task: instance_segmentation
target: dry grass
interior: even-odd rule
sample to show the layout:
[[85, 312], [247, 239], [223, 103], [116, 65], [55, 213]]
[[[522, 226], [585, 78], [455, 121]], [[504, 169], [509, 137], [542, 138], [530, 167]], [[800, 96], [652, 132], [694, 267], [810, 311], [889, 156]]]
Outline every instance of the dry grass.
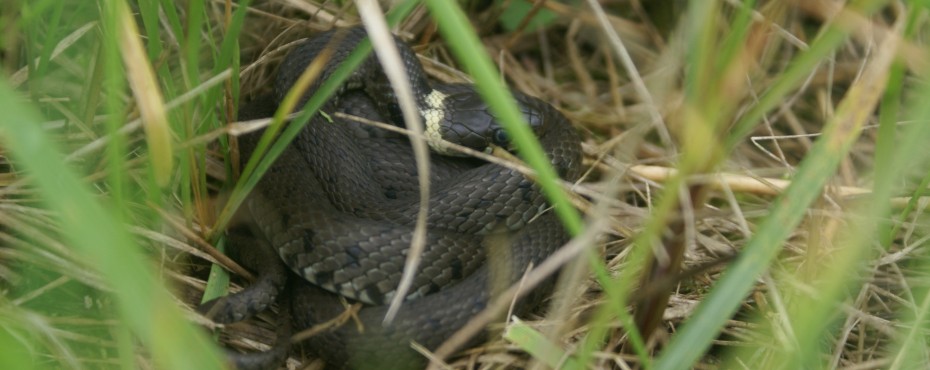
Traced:
[[[657, 326], [647, 343], [649, 358], [662, 352], [767, 217], [828, 123], [838, 115], [843, 97], [871, 69], [873, 54], [881, 50], [876, 34], [898, 33], [895, 22], [904, 17], [904, 7], [897, 3], [868, 19], [838, 12], [831, 0], [798, 8], [761, 0], [731, 79], [707, 94], [729, 93], [715, 97], [724, 123], [716, 138], [702, 138], [708, 158], [684, 172], [687, 197], [674, 204], [659, 233], [646, 244], [655, 252], [657, 277], [627, 297], [642, 330], [644, 314], [654, 314]], [[606, 20], [622, 41], [609, 37], [595, 10], [545, 2], [554, 19], [544, 30], [500, 31], [497, 10], [474, 10], [470, 13], [486, 49], [511, 87], [549, 101], [566, 115], [584, 137], [586, 177], [573, 187], [580, 210], [599, 219], [603, 232], [594, 248], [612, 277], [648, 260], [636, 260], [631, 245], [647, 226], [671, 176], [666, 171], [692, 159], [695, 132], [688, 99], [688, 35], [663, 7], [636, 0], [606, 4]], [[870, 233], [866, 250], [848, 274], [858, 279], [820, 299], [822, 284], [832, 278], [828, 271], [842, 264], [855, 227], [872, 216], [862, 206], [875, 181], [879, 127], [874, 107], [864, 106], [865, 126], [820, 197], [805, 210], [802, 222], [791, 230], [775, 260], [761, 276], [694, 368], [779, 368], [803, 342], [797, 330], [814, 330], [816, 365], [826, 368], [869, 369], [894, 367], [904, 337], [925, 347], [926, 325], [912, 318], [927, 313], [921, 299], [930, 284], [926, 271], [924, 203], [916, 203], [916, 211], [898, 216], [923, 174], [921, 167], [896, 181], [894, 202], [893, 233], [886, 241]], [[5, 284], [3, 314], [25, 319], [18, 323], [0, 321], [7, 328], [29, 328], [42, 349], [29, 351], [40, 357], [39, 366], [89, 368], [147, 364], [147, 360], [114, 356], [129, 331], [113, 318], [109, 285], [58, 237], [57, 220], [34, 201], [38, 196], [12, 161], [5, 160], [0, 193], [0, 280]], [[189, 308], [200, 301], [211, 256], [209, 226], [214, 212], [206, 200], [174, 192], [159, 204], [136, 200], [123, 213], [132, 233], [145, 245], [161, 277], [176, 288], [178, 300]], [[598, 322], [603, 307], [613, 304], [580, 251], [567, 264], [563, 286], [542, 317], [521, 318], [569, 354], [581, 351], [583, 339], [594, 329], [608, 333], [592, 353], [594, 368], [648, 368], [635, 352], [623, 317]], [[267, 93], [277, 64], [297, 40], [311, 32], [359, 22], [352, 7], [287, 0], [268, 0], [251, 6], [240, 38], [242, 99]], [[800, 87], [781, 99], [731, 151], [722, 150], [731, 124], [751, 110], [817, 36], [825, 18], [845, 15], [844, 21], [860, 28], [807, 75]], [[424, 9], [417, 9], [398, 29], [420, 54], [428, 73], [444, 82], [468, 81]], [[101, 131], [96, 120], [57, 102], [47, 88], [35, 87], [34, 103], [48, 116], [63, 118], [44, 125], [70, 153], [85, 153]], [[449, 361], [451, 368], [546, 368], [511, 342], [498, 338]], [[220, 340], [232, 347], [259, 351], [274, 341], [273, 317], [265, 316], [226, 328]], [[190, 161], [195, 173], [206, 173], [202, 185], [226, 183], [224, 148], [212, 141], [204, 162]], [[910, 59], [904, 92], [918, 84], [927, 53], [914, 37], [895, 50]], [[111, 189], [100, 185], [109, 174], [104, 155], [95, 150], [80, 156], [88, 175], [83, 179], [107, 196]], [[795, 315], [820, 302], [834, 325], [807, 329]], [[146, 154], [126, 160], [129, 189], [145, 189]], [[197, 147], [199, 140], [226, 130], [218, 127], [187, 137], [178, 150]], [[79, 81], [66, 77], [58, 95], [73, 96], [83, 89]], [[65, 53], [55, 68], [76, 70], [84, 60]], [[288, 361], [288, 368], [314, 368], [313, 360], [296, 354]], [[123, 144], [132, 149], [147, 137], [136, 125]], [[223, 23], [222, 1], [210, 2], [210, 22]], [[719, 8], [731, 18], [740, 5], [730, 0]], [[729, 18], [717, 18], [718, 37], [725, 36]], [[156, 209], [153, 218], [139, 218], [143, 209]], [[5, 60], [7, 73], [20, 65]], [[682, 271], [673, 266], [680, 251]], [[134, 112], [121, 124], [130, 127]], [[52, 72], [36, 85], [56, 77]], [[666, 306], [661, 292], [670, 292]], [[640, 280], [623, 283], [638, 287]], [[173, 63], [166, 55], [159, 63]]]

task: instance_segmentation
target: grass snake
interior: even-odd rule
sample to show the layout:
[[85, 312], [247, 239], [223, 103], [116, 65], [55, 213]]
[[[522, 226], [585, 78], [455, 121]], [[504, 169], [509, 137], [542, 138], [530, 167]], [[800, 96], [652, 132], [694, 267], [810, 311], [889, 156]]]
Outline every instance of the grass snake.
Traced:
[[[492, 280], [509, 285], [516, 282], [530, 264], [538, 265], [569, 238], [552, 212], [541, 212], [548, 206], [537, 186], [518, 171], [474, 159], [451, 157], [440, 139], [484, 151], [492, 144], [508, 147], [508, 138], [471, 85], [432, 83], [414, 53], [405, 43], [395, 39], [415, 93], [431, 149], [431, 187], [426, 248], [415, 281], [397, 318], [389, 327], [380, 324], [398, 285], [414, 227], [419, 201], [416, 171], [408, 139], [317, 113], [267, 172], [241, 211], [250, 221], [252, 236], [233, 241], [233, 258], [259, 272], [259, 280], [244, 291], [201, 306], [217, 322], [235, 322], [264, 309], [280, 296], [291, 317], [293, 328], [305, 328], [333, 318], [346, 309], [339, 296], [366, 304], [357, 315], [365, 331], [351, 323], [308, 339], [305, 348], [325, 359], [331, 367], [397, 369], [422, 367], [424, 359], [410, 348], [411, 340], [433, 350], [488, 304]], [[327, 48], [331, 48], [330, 58], [317, 81], [325, 81], [367, 34], [362, 26], [329, 31], [307, 40], [290, 52], [279, 68], [274, 96], [258, 100], [241, 109], [240, 120], [270, 116], [306, 66]], [[322, 112], [341, 112], [403, 125], [394, 94], [375, 56], [371, 54], [349, 78], [341, 90], [324, 105]], [[580, 140], [565, 117], [549, 104], [519, 92], [513, 95], [561, 178], [574, 181], [581, 173]], [[505, 235], [511, 248], [484, 248], [483, 241], [491, 233]], [[252, 135], [240, 138], [243, 158], [248, 158], [258, 139]], [[504, 261], [504, 268], [493, 272], [489, 260]], [[314, 93], [318, 82], [309, 88], [302, 101]], [[240, 361], [239, 367], [261, 367]], [[533, 297], [517, 308], [530, 307]]]

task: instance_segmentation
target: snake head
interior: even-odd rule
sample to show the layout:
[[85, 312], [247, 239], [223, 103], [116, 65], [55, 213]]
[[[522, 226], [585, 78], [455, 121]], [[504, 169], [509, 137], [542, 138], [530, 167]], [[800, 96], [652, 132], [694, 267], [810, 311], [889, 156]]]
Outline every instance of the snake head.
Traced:
[[[436, 108], [424, 110], [427, 136], [437, 137], [444, 141], [450, 142], [483, 152], [490, 152], [493, 146], [498, 146], [512, 152], [514, 148], [506, 131], [492, 114], [488, 105], [476, 91], [469, 86], [468, 88], [457, 88], [442, 92], [436, 90], [431, 94], [432, 98], [427, 98], [427, 106]], [[518, 105], [526, 121], [535, 134], [540, 134], [544, 121], [541, 112], [535, 109], [531, 99], [523, 94], [516, 94]], [[449, 155], [460, 155], [443, 147], [441, 143], [430, 143], [431, 147], [438, 152]]]

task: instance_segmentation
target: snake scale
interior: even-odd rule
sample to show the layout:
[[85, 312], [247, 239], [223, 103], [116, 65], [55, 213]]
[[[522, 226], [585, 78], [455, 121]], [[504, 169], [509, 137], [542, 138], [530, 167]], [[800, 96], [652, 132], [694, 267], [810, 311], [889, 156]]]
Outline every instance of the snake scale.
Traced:
[[[243, 292], [209, 303], [201, 308], [219, 322], [235, 322], [264, 309], [280, 295], [293, 316], [291, 326], [301, 330], [337, 316], [346, 309], [339, 296], [366, 304], [357, 314], [364, 331], [352, 323], [307, 339], [305, 347], [335, 368], [403, 369], [421, 367], [425, 359], [410, 348], [411, 341], [433, 350], [486, 306], [492, 282], [515, 283], [530, 264], [538, 265], [569, 238], [548, 207], [536, 184], [514, 170], [477, 160], [452, 156], [439, 138], [484, 151], [492, 144], [508, 147], [508, 139], [472, 86], [431, 83], [410, 46], [395, 38], [426, 126], [431, 148], [431, 186], [426, 249], [406, 302], [392, 325], [382, 326], [387, 304], [394, 295], [400, 278], [415, 223], [419, 200], [414, 161], [408, 139], [337, 118], [316, 114], [264, 176], [242, 210], [252, 225], [253, 239], [235, 246], [231, 256], [260, 273], [260, 279]], [[240, 113], [240, 120], [269, 116], [309, 63], [322, 54], [330, 58], [317, 81], [325, 81], [367, 35], [362, 27], [331, 30], [309, 39], [291, 51], [279, 68], [274, 97], [250, 103]], [[341, 90], [322, 107], [325, 113], [340, 112], [403, 125], [395, 97], [375, 56], [371, 54], [349, 78]], [[564, 116], [549, 104], [524, 94], [515, 93], [518, 104], [561, 178], [571, 181], [580, 177], [581, 159], [580, 139]], [[502, 234], [510, 240], [510, 249], [485, 248], [482, 243], [489, 234]], [[258, 139], [255, 135], [240, 137], [243, 158], [248, 158]], [[491, 271], [487, 260], [504, 261], [504, 269]], [[320, 86], [316, 82], [306, 92], [303, 102]], [[520, 307], [530, 307], [535, 299], [527, 298]], [[284, 270], [290, 270], [285, 288]]]

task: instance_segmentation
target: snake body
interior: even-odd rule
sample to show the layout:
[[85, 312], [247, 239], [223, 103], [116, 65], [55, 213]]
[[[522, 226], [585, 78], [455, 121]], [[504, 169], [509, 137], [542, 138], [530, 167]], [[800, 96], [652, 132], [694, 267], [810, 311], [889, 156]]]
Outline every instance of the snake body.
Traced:
[[[254, 233], [265, 240], [297, 278], [288, 279], [287, 294], [295, 328], [305, 328], [330, 319], [345, 311], [339, 295], [367, 304], [358, 314], [364, 332], [351, 323], [309, 339], [306, 347], [337, 367], [397, 369], [417, 367], [424, 359], [410, 348], [411, 341], [433, 350], [488, 304], [492, 280], [510, 284], [516, 282], [530, 264], [538, 265], [569, 238], [551, 212], [542, 212], [547, 203], [534, 183], [514, 170], [472, 159], [450, 157], [440, 138], [483, 151], [490, 143], [507, 146], [506, 137], [471, 86], [434, 84], [429, 81], [413, 51], [405, 43], [396, 40], [431, 139], [431, 187], [426, 248], [419, 269], [402, 310], [391, 325], [382, 325], [387, 303], [396, 293], [419, 206], [415, 166], [407, 139], [365, 132], [340, 119], [328, 120], [317, 113], [263, 178], [244, 207], [257, 227]], [[362, 27], [330, 31], [310, 39], [291, 52], [279, 68], [275, 101], [242, 113], [247, 116], [262, 116], [271, 113], [309, 63], [326, 51], [330, 58], [318, 81], [326, 80], [366, 35]], [[516, 100], [561, 177], [569, 181], [579, 178], [581, 161], [580, 140], [566, 119], [551, 105], [517, 92]], [[374, 55], [367, 58], [344, 86], [323, 108], [323, 112], [344, 112], [399, 123], [398, 105]], [[511, 248], [485, 250], [481, 243], [491, 233], [505, 235]], [[255, 137], [242, 138], [243, 159], [254, 149]], [[503, 270], [492, 272], [486, 260], [505, 261]], [[276, 295], [265, 294], [259, 308]], [[280, 287], [280, 279], [266, 285]], [[319, 84], [310, 87], [308, 97]]]

